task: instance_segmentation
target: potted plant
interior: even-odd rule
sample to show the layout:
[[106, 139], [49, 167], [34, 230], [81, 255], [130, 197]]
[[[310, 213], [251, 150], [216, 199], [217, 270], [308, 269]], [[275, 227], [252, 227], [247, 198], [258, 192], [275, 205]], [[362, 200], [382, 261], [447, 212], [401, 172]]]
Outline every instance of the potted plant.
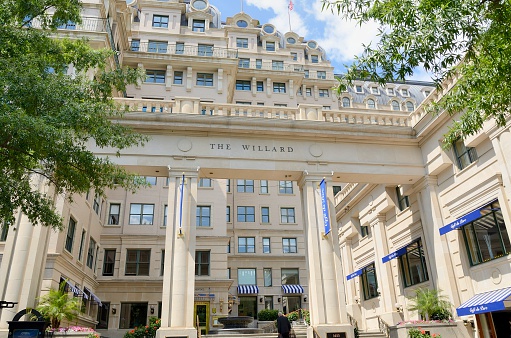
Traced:
[[39, 298], [39, 304], [36, 309], [42, 314], [45, 319], [49, 321], [52, 329], [58, 329], [63, 319], [70, 321], [76, 318], [80, 309], [80, 300], [74, 297], [70, 297], [68, 292], [65, 289], [67, 282], [63, 281], [57, 290], [51, 288], [47, 294]]
[[408, 310], [413, 311], [417, 311], [421, 317], [427, 321], [434, 320], [445, 320], [451, 318], [451, 305], [445, 296], [440, 295], [441, 290], [427, 289], [423, 289], [419, 288], [416, 292], [415, 296], [409, 299], [411, 304], [408, 306]]

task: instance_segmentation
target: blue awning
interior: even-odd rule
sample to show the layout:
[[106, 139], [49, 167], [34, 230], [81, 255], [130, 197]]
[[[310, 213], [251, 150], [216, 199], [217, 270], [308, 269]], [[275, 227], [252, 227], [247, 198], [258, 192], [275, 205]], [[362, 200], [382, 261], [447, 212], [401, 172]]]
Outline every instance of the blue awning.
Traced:
[[360, 275], [362, 275], [364, 268], [361, 269], [356, 271], [352, 273], [347, 276], [346, 277], [347, 281], [348, 280], [352, 279]]
[[98, 303], [99, 306], [103, 305], [102, 304], [101, 300], [89, 289], [87, 287], [83, 288], [87, 291], [95, 302]]
[[240, 294], [258, 294], [259, 292], [258, 286], [254, 285], [239, 285], [237, 289], [239, 295]]
[[382, 263], [385, 263], [391, 260], [399, 257], [405, 254], [406, 254], [408, 246], [412, 245], [413, 244], [418, 242], [416, 241], [409, 243], [409, 244], [390, 254], [382, 258]]
[[65, 292], [66, 291], [72, 291], [75, 296], [83, 296], [84, 294], [82, 290], [81, 290], [77, 287], [71, 284], [72, 283], [68, 280], [62, 277], [61, 277], [60, 281], [60, 285], [62, 282], [66, 282]]
[[506, 288], [482, 293], [476, 295], [464, 303], [456, 309], [458, 316], [463, 316], [484, 313], [503, 310], [507, 307], [511, 307], [511, 287]]
[[286, 285], [282, 285], [282, 288], [285, 294], [291, 293], [296, 294], [303, 293], [304, 291], [302, 286], [300, 285], [294, 285], [288, 284]]
[[481, 217], [481, 209], [483, 208], [479, 208], [460, 218], [459, 218], [443, 227], [439, 229], [440, 233], [440, 235], [443, 235], [453, 230], [455, 230]]

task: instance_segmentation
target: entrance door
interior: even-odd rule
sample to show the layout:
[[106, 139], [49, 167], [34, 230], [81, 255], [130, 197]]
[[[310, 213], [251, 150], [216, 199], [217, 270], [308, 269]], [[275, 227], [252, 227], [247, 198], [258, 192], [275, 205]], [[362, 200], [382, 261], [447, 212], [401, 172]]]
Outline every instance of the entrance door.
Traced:
[[290, 313], [294, 311], [296, 311], [301, 308], [301, 296], [284, 296], [283, 299], [283, 306], [285, 307], [284, 312], [286, 313]]
[[209, 328], [210, 307], [210, 303], [208, 302], [195, 302], [194, 307], [194, 326], [198, 329], [196, 330], [200, 330], [201, 334], [208, 334]]

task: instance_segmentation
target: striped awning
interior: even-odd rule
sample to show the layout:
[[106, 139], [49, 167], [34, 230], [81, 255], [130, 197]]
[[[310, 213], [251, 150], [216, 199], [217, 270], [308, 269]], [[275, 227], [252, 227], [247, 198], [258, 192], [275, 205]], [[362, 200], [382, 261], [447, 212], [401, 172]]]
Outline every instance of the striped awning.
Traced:
[[511, 287], [506, 288], [477, 294], [464, 303], [456, 309], [458, 316], [463, 316], [484, 313], [496, 311], [504, 310], [508, 307], [511, 307]]
[[282, 288], [285, 294], [290, 294], [288, 293], [295, 294], [300, 294], [304, 292], [303, 287], [300, 285], [295, 285], [290, 284], [286, 285], [282, 285]]
[[68, 281], [70, 280], [65, 279], [62, 277], [61, 276], [60, 283], [65, 282], [66, 284], [65, 291], [71, 291], [76, 296], [83, 296], [84, 294], [82, 290], [81, 290], [77, 287], [71, 284], [72, 283]]
[[89, 289], [87, 287], [83, 288], [88, 292], [93, 300], [97, 303], [98, 303], [99, 306], [103, 305], [102, 304], [101, 300]]
[[254, 285], [239, 285], [237, 289], [239, 295], [240, 294], [258, 294], [259, 292], [258, 286]]

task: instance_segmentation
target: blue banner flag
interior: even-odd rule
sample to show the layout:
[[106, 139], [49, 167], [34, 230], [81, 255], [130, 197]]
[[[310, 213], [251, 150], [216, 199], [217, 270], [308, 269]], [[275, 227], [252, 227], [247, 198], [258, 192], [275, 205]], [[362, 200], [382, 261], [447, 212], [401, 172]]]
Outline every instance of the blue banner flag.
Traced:
[[326, 183], [324, 179], [323, 179], [320, 184], [320, 189], [322, 206], [324, 225], [324, 235], [327, 235], [331, 230], [329, 214], [328, 209], [328, 202], [326, 190]]

